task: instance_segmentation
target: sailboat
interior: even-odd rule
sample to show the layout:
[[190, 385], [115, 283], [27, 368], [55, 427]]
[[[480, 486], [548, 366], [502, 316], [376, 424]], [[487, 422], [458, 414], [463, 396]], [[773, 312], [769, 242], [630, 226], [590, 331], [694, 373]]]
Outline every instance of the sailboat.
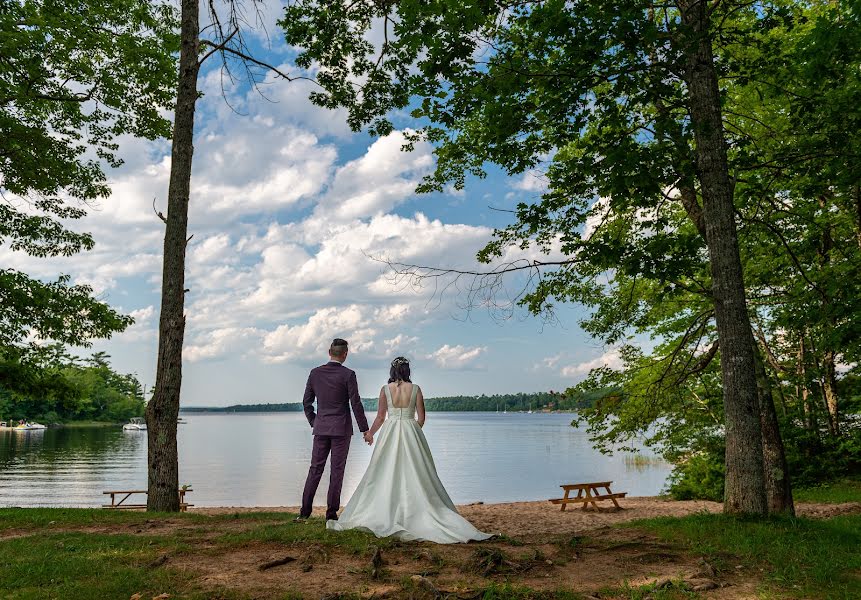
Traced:
[[529, 410], [528, 409], [527, 414], [532, 414], [533, 412], [532, 407], [532, 403], [530, 403]]

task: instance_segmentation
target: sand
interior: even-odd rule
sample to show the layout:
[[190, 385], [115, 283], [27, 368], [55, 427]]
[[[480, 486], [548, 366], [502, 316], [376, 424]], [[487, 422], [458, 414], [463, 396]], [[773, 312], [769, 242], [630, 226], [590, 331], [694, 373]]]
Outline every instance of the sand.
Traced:
[[[607, 503], [608, 508], [600, 511], [586, 510], [569, 505], [565, 511], [546, 501], [538, 501], [486, 504], [478, 503], [459, 506], [457, 510], [481, 530], [516, 537], [550, 534], [578, 533], [622, 522], [646, 518], [683, 516], [702, 512], [717, 513], [722, 511], [722, 503], [703, 501], [676, 501], [660, 497], [630, 497], [620, 500], [622, 510], [617, 510]], [[842, 514], [861, 512], [861, 503], [823, 504], [811, 504], [801, 503], [796, 506], [798, 516], [814, 518], [828, 518]], [[236, 507], [196, 508], [191, 510], [206, 514], [223, 514], [253, 512], [298, 512], [299, 508], [295, 506], [279, 506], [275, 507]], [[322, 517], [325, 511], [324, 507], [314, 507], [314, 515]]]

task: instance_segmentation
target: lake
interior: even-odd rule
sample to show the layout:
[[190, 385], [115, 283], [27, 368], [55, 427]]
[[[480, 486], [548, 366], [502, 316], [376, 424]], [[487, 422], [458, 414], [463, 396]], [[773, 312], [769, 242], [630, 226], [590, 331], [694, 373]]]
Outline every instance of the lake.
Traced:
[[[585, 431], [571, 427], [572, 414], [478, 413], [430, 413], [424, 428], [439, 474], [455, 503], [537, 500], [560, 496], [560, 483], [613, 480], [613, 491], [624, 491], [634, 496], [660, 494], [670, 472], [670, 465], [657, 459], [635, 460], [629, 455], [604, 456], [592, 448]], [[180, 483], [194, 487], [188, 500], [198, 506], [271, 506], [300, 504], [302, 489], [309, 465], [312, 436], [303, 413], [216, 414], [182, 414], [186, 423], [179, 425]], [[0, 506], [99, 506], [105, 498], [100, 492], [110, 489], [146, 489], [146, 432], [123, 432], [120, 427], [50, 429], [39, 432], [0, 431]], [[346, 470], [342, 500], [345, 504], [358, 484], [372, 452], [357, 433], [353, 439]], [[315, 504], [325, 505], [328, 468], [318, 491]]]

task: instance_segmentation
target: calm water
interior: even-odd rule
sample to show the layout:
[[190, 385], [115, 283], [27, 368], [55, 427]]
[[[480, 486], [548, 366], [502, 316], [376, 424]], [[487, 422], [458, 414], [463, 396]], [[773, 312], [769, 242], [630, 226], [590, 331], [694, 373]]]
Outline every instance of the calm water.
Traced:
[[[557, 496], [560, 483], [613, 479], [613, 491], [625, 491], [632, 495], [654, 495], [661, 491], [671, 468], [663, 462], [636, 463], [622, 455], [607, 457], [592, 449], [585, 433], [570, 427], [571, 414], [429, 413], [425, 431], [441, 478], [456, 503], [538, 500]], [[277, 413], [273, 414], [183, 415], [186, 424], [179, 425], [180, 484], [191, 484], [195, 492], [188, 497], [196, 506], [256, 506], [299, 505], [310, 458], [311, 434], [303, 413]], [[55, 429], [28, 433], [0, 430], [0, 506], [97, 506], [103, 502], [103, 489], [146, 489], [146, 432], [125, 432], [118, 428]], [[357, 485], [373, 451], [356, 434], [349, 455], [342, 499], [345, 503]], [[322, 480], [315, 504], [324, 504], [328, 471]]]

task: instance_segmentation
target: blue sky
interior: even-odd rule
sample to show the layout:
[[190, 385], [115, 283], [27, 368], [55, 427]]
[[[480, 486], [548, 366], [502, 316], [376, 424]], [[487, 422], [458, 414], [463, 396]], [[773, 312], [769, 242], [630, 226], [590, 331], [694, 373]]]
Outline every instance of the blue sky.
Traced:
[[[498, 321], [479, 308], [467, 315], [458, 307], [466, 299], [455, 291], [435, 298], [430, 290], [391, 285], [385, 269], [365, 254], [425, 265], [469, 268], [494, 228], [506, 225], [512, 215], [489, 208], [512, 208], [517, 202], [537, 198], [542, 187], [539, 173], [510, 179], [492, 168], [488, 179], [471, 181], [464, 192], [416, 196], [415, 186], [434, 165], [430, 146], [418, 144], [414, 153], [403, 154], [399, 132], [381, 140], [348, 131], [343, 113], [311, 106], [306, 83], [276, 81], [264, 87], [270, 101], [242, 87], [227, 92], [233, 111], [222, 98], [217, 64], [213, 62], [205, 71], [198, 87], [206, 94], [198, 105], [189, 231], [194, 237], [189, 245], [187, 271], [187, 325], [182, 402], [183, 406], [300, 401], [308, 369], [327, 360], [325, 350], [333, 336], [349, 339], [352, 349], [347, 365], [357, 370], [362, 396], [375, 396], [386, 379], [389, 361], [399, 353], [412, 359], [415, 379], [428, 396], [539, 391], [564, 388], [582, 379], [590, 367], [619, 362], [615, 351], [590, 339], [576, 326], [583, 310], [574, 306], [558, 307], [559, 324], [549, 326], [519, 309], [510, 320]], [[152, 210], [152, 200], [164, 212], [170, 161], [170, 142], [123, 139], [120, 148], [126, 164], [108, 173], [113, 193], [74, 227], [94, 233], [96, 249], [73, 258], [34, 259], [2, 249], [6, 264], [49, 279], [65, 272], [93, 286], [107, 302], [135, 316], [137, 323], [121, 335], [95, 344], [95, 349], [108, 351], [120, 372], [135, 372], [150, 386], [154, 380], [163, 226]], [[292, 55], [279, 38], [274, 12], [264, 15], [273, 44], [255, 44], [261, 57], [288, 70]], [[400, 129], [416, 125], [402, 114], [395, 122]]]

